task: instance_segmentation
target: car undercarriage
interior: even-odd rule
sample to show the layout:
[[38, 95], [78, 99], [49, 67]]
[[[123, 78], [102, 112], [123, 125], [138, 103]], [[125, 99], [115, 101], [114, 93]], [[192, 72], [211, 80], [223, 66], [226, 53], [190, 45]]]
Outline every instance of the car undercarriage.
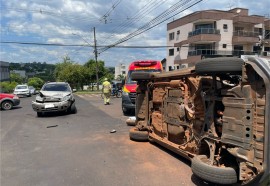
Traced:
[[131, 139], [140, 141], [144, 139], [157, 143], [191, 160], [191, 168], [194, 174], [207, 181], [220, 184], [233, 184], [237, 183], [244, 184], [250, 183], [260, 179], [266, 171], [269, 176], [269, 150], [266, 152], [268, 144], [265, 137], [269, 132], [269, 72], [264, 72], [263, 64], [253, 59], [247, 60], [246, 61], [240, 58], [218, 58], [216, 59], [207, 59], [197, 63], [195, 67], [182, 70], [157, 74], [155, 73], [135, 74], [131, 77], [138, 82], [136, 108], [136, 123], [135, 128], [130, 131], [130, 137]]

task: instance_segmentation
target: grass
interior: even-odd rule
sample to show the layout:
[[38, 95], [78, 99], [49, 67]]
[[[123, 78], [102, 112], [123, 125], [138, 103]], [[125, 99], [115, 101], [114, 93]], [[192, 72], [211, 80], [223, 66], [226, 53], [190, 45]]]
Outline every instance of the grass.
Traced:
[[74, 93], [77, 94], [100, 94], [103, 92], [101, 90], [97, 91], [97, 90], [92, 91], [88, 90], [80, 90]]

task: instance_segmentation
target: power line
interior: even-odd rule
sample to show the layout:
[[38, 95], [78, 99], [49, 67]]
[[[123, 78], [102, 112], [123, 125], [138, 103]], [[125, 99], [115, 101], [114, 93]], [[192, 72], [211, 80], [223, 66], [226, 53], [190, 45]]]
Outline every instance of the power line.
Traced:
[[[136, 31], [129, 34], [125, 37], [114, 43], [100, 50], [99, 54], [107, 50], [112, 47], [116, 47], [115, 46], [128, 40], [149, 30], [164, 22], [187, 9], [190, 8], [195, 5], [202, 1], [203, 0], [198, 0], [193, 3], [192, 2], [190, 6], [189, 3], [193, 1], [192, 0], [188, 0], [183, 2], [181, 1], [175, 4], [171, 7], [149, 22], [138, 29]], [[174, 13], [174, 14], [168, 17], [165, 17], [172, 13]], [[175, 13], [174, 12], [178, 10], [178, 9], [182, 8], [181, 10]], [[183, 8], [186, 4], [188, 6], [184, 8]]]
[[[26, 45], [30, 45], [47, 46], [55, 46], [72, 47], [95, 47], [94, 45], [86, 44], [82, 45], [76, 44], [69, 44], [53, 43], [46, 43], [30, 42], [25, 42], [9, 41], [1, 41], [0, 43], [7, 44], [13, 44]], [[142, 46], [121, 46], [117, 45], [119, 46], [114, 46], [114, 48], [161, 48], [176, 47], [174, 46]], [[106, 45], [97, 45], [96, 48], [109, 47]]]
[[137, 22], [141, 21], [141, 19], [145, 18], [145, 16], [148, 12], [148, 14], [165, 2], [165, 0], [161, 0], [157, 1], [155, 0], [151, 0], [145, 5], [134, 15], [129, 18], [127, 18], [128, 21], [123, 23], [118, 26], [115, 26], [112, 31], [112, 34], [102, 40], [105, 40], [101, 42], [103, 42], [108, 39], [116, 35], [115, 32], [120, 33], [124, 31], [137, 21]]

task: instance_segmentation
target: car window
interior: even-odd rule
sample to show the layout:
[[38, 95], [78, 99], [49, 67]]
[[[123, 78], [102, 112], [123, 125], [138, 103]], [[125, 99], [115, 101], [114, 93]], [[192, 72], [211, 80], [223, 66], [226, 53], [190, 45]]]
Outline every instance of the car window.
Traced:
[[48, 84], [44, 86], [42, 90], [45, 91], [71, 91], [68, 85], [66, 84]]
[[27, 89], [27, 86], [17, 86], [16, 89]]

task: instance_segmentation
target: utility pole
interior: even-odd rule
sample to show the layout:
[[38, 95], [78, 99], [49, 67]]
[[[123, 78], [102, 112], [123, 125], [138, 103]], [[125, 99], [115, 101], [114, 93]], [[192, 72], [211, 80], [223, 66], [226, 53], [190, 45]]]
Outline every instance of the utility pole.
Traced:
[[96, 76], [97, 90], [99, 90], [99, 84], [98, 69], [97, 54], [97, 47], [96, 40], [95, 27], [93, 28], [94, 32], [94, 52], [95, 56], [96, 68]]

